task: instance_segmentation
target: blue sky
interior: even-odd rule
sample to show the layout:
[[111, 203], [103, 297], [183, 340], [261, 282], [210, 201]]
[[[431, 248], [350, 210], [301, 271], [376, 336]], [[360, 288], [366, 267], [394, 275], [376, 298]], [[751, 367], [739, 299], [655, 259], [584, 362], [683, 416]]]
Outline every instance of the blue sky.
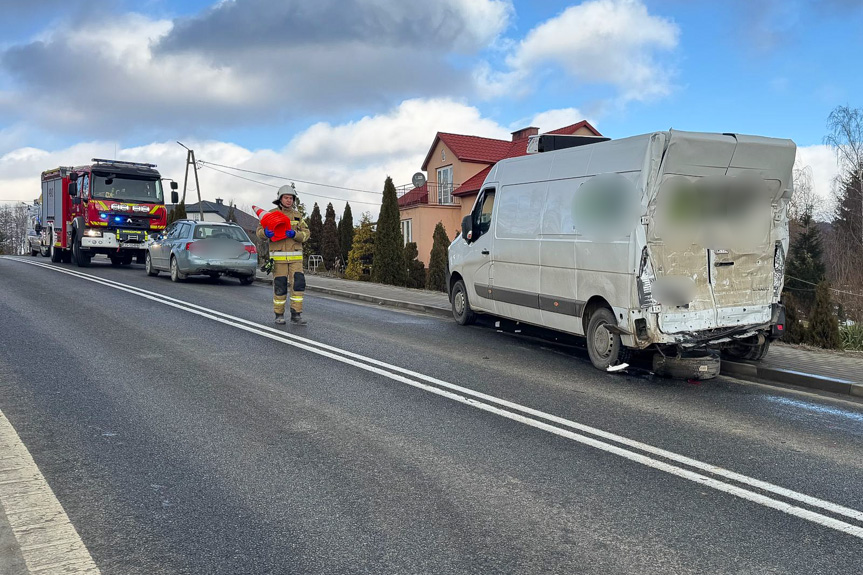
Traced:
[[[793, 139], [799, 147], [798, 162], [811, 167], [817, 192], [826, 197], [836, 170], [834, 156], [822, 143], [828, 114], [835, 106], [863, 107], [863, 3], [859, 0], [768, 0], [764, 1], [596, 0], [585, 2], [501, 0], [317, 0], [150, 1], [14, 0], [0, 5], [0, 20], [17, 23], [0, 31], [0, 200], [26, 200], [37, 194], [39, 172], [55, 165], [85, 163], [90, 157], [110, 155], [158, 163], [164, 175], [181, 179], [185, 151], [174, 142], [183, 141], [208, 161], [299, 179], [377, 192], [388, 174], [402, 185], [417, 171], [437, 129], [508, 139], [508, 132], [533, 123], [545, 131], [586, 118], [605, 135], [616, 138], [664, 129], [747, 133]], [[204, 169], [201, 173], [203, 197], [232, 199], [242, 206], [264, 201], [274, 189]], [[337, 210], [349, 199], [355, 211], [376, 211], [374, 195], [304, 184], [305, 203], [333, 201]], [[272, 187], [284, 182], [261, 178]]]

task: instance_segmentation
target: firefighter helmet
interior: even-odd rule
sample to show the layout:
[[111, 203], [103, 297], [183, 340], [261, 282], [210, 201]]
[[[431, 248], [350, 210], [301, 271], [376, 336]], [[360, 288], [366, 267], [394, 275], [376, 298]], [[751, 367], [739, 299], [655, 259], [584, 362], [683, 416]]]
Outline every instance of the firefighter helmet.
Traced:
[[279, 206], [281, 197], [285, 195], [289, 195], [293, 196], [294, 200], [293, 206], [296, 207], [299, 203], [299, 198], [295, 188], [293, 184], [281, 186], [278, 190], [276, 199], [273, 202], [273, 204]]

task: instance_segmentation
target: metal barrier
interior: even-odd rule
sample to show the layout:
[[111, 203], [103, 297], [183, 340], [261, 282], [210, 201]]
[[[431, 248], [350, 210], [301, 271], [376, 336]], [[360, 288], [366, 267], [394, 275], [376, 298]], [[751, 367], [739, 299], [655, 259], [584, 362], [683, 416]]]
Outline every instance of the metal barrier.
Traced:
[[323, 262], [323, 259], [321, 255], [310, 255], [308, 259], [307, 268], [309, 272], [316, 273], [319, 266], [322, 266]]

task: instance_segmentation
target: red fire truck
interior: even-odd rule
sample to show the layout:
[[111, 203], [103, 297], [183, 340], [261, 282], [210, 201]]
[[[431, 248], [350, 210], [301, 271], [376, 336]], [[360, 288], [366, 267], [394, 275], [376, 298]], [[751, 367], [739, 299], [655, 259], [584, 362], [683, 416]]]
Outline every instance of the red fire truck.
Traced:
[[[76, 167], [61, 167], [43, 172], [41, 176], [42, 196], [40, 225], [37, 231], [41, 235], [43, 249], [49, 253], [53, 262], [74, 262], [80, 267], [88, 266], [94, 254], [106, 254], [114, 265], [129, 265], [136, 256], [139, 263], [144, 262], [148, 237], [165, 229], [167, 220], [161, 176], [152, 164], [100, 159], [93, 158], [92, 164]], [[177, 182], [171, 181], [172, 202], [177, 204]]]

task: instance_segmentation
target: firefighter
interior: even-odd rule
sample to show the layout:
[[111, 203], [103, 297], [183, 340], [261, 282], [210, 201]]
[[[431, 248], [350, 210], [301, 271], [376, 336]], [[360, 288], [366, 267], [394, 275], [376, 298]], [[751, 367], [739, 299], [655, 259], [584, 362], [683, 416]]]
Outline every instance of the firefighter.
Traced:
[[291, 219], [291, 228], [287, 233], [287, 237], [278, 241], [272, 239], [275, 234], [274, 229], [264, 228], [260, 223], [256, 231], [257, 236], [262, 239], [269, 238], [269, 255], [274, 261], [273, 300], [276, 324], [285, 324], [285, 311], [286, 301], [290, 296], [290, 319], [294, 325], [306, 325], [306, 320], [302, 318], [303, 296], [305, 289], [305, 279], [303, 271], [303, 244], [311, 237], [308, 227], [297, 208], [299, 204], [299, 198], [293, 185], [280, 187], [277, 192], [277, 199], [272, 202], [277, 206], [271, 212], [279, 211]]

